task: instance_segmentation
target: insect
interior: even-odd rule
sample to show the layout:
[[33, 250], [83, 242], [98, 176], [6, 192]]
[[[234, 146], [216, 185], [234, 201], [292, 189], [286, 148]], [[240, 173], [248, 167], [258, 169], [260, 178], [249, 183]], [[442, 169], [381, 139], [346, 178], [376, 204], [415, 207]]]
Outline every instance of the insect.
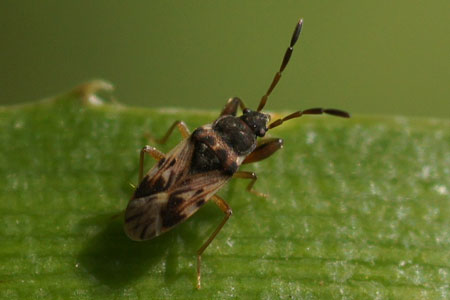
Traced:
[[[140, 151], [139, 184], [126, 208], [124, 228], [129, 238], [138, 241], [148, 240], [157, 237], [187, 219], [211, 198], [226, 215], [210, 236], [197, 251], [197, 288], [201, 287], [201, 261], [202, 255], [232, 214], [232, 210], [225, 200], [216, 194], [231, 178], [241, 178], [250, 180], [247, 190], [258, 195], [262, 195], [253, 189], [257, 176], [252, 172], [238, 170], [241, 165], [260, 161], [270, 156], [283, 147], [283, 140], [279, 138], [263, 138], [268, 131], [288, 120], [311, 114], [327, 114], [346, 118], [350, 117], [347, 112], [335, 109], [312, 108], [295, 112], [270, 123], [270, 115], [262, 112], [268, 98], [280, 79], [283, 71], [289, 62], [294, 46], [298, 39], [302, 28], [303, 19], [296, 24], [289, 46], [286, 51], [279, 70], [276, 74], [269, 88], [262, 98], [256, 111], [246, 107], [241, 99], [236, 97], [229, 99], [217, 120], [210, 124], [199, 127], [191, 134], [184, 122], [176, 120], [159, 142], [165, 143], [176, 127], [180, 131], [183, 139], [177, 146], [165, 155], [154, 147], [146, 146]], [[144, 157], [148, 154], [158, 162], [144, 177], [143, 172]], [[242, 116], [236, 116], [239, 107], [242, 111]]]

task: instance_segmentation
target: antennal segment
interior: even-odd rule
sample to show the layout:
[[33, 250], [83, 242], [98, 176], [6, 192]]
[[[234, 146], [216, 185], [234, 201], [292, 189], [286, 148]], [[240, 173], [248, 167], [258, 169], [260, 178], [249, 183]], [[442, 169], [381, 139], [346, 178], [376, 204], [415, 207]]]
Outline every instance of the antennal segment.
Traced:
[[308, 115], [306, 114], [312, 115], [327, 114], [339, 117], [348, 118], [350, 118], [350, 114], [345, 111], [335, 109], [313, 108], [305, 110], [295, 112], [283, 118], [277, 120], [271, 123], [268, 127], [268, 129], [271, 129], [280, 126], [284, 122], [288, 120], [301, 117], [303, 115]]
[[283, 60], [279, 70], [275, 75], [273, 80], [270, 86], [265, 95], [261, 98], [257, 111], [261, 111], [264, 107], [266, 103], [268, 98], [280, 79], [282, 74], [282, 73], [286, 67], [289, 61], [293, 51], [293, 48], [298, 39], [301, 32], [303, 21], [303, 19], [300, 19], [295, 28], [291, 39], [290, 45], [287, 49], [283, 58]]

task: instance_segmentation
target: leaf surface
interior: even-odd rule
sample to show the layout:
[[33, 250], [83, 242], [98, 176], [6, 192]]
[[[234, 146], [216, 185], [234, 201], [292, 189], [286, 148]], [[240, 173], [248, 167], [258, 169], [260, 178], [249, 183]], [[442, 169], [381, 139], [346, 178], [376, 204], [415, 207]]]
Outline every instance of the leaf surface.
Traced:
[[[202, 290], [196, 290], [196, 251], [222, 219], [223, 214], [213, 203], [209, 203], [191, 218], [168, 233], [148, 242], [133, 242], [124, 235], [122, 217], [114, 217], [125, 208], [137, 179], [139, 150], [148, 142], [147, 136], [161, 137], [175, 120], [184, 120], [191, 129], [213, 121], [218, 113], [176, 110], [155, 110], [100, 103], [90, 91], [83, 90], [28, 105], [0, 108], [0, 179], [0, 291], [1, 299], [186, 299], [236, 298], [285, 299], [444, 299], [450, 297], [450, 126], [449, 120], [358, 116], [348, 120], [330, 117], [306, 117], [288, 122], [270, 133], [285, 140], [285, 147], [269, 159], [243, 168], [258, 173], [255, 189], [271, 196], [265, 200], [245, 191], [246, 180], [234, 180], [219, 193], [232, 207], [234, 214], [203, 256]], [[166, 153], [180, 140], [176, 132], [165, 146], [156, 146]], [[149, 169], [153, 163], [149, 158], [146, 163]]]

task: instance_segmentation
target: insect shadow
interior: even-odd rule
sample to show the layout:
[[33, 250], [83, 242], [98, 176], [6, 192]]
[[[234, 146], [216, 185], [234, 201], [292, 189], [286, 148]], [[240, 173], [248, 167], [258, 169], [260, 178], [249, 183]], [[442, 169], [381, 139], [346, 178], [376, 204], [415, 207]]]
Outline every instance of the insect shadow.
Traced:
[[[88, 233], [93, 228], [101, 227], [102, 229], [96, 234], [88, 239], [77, 258], [81, 268], [81, 274], [91, 279], [91, 275], [102, 284], [114, 290], [122, 288], [134, 282], [147, 274], [152, 275], [151, 272], [162, 272], [162, 276], [166, 284], [171, 284], [181, 277], [195, 277], [191, 267], [181, 268], [178, 260], [183, 253], [194, 256], [195, 251], [204, 239], [204, 228], [209, 229], [211, 221], [222, 215], [212, 206], [207, 205], [205, 212], [186, 222], [186, 226], [181, 226], [151, 241], [143, 243], [130, 240], [124, 233], [122, 216], [113, 218], [114, 213], [86, 218], [78, 224], [80, 231]], [[149, 280], [154, 277], [149, 275]]]

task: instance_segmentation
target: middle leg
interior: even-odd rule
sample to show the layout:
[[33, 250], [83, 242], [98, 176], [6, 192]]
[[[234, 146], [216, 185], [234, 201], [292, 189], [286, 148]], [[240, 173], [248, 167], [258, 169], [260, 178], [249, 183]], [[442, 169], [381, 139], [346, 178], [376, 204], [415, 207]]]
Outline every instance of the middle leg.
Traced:
[[268, 195], [257, 191], [253, 189], [253, 187], [257, 179], [257, 175], [253, 172], [243, 171], [237, 171], [233, 176], [233, 178], [240, 178], [247, 179], [251, 179], [251, 182], [249, 183], [247, 187], [247, 191], [252, 193], [260, 197], [265, 197], [265, 199]]

